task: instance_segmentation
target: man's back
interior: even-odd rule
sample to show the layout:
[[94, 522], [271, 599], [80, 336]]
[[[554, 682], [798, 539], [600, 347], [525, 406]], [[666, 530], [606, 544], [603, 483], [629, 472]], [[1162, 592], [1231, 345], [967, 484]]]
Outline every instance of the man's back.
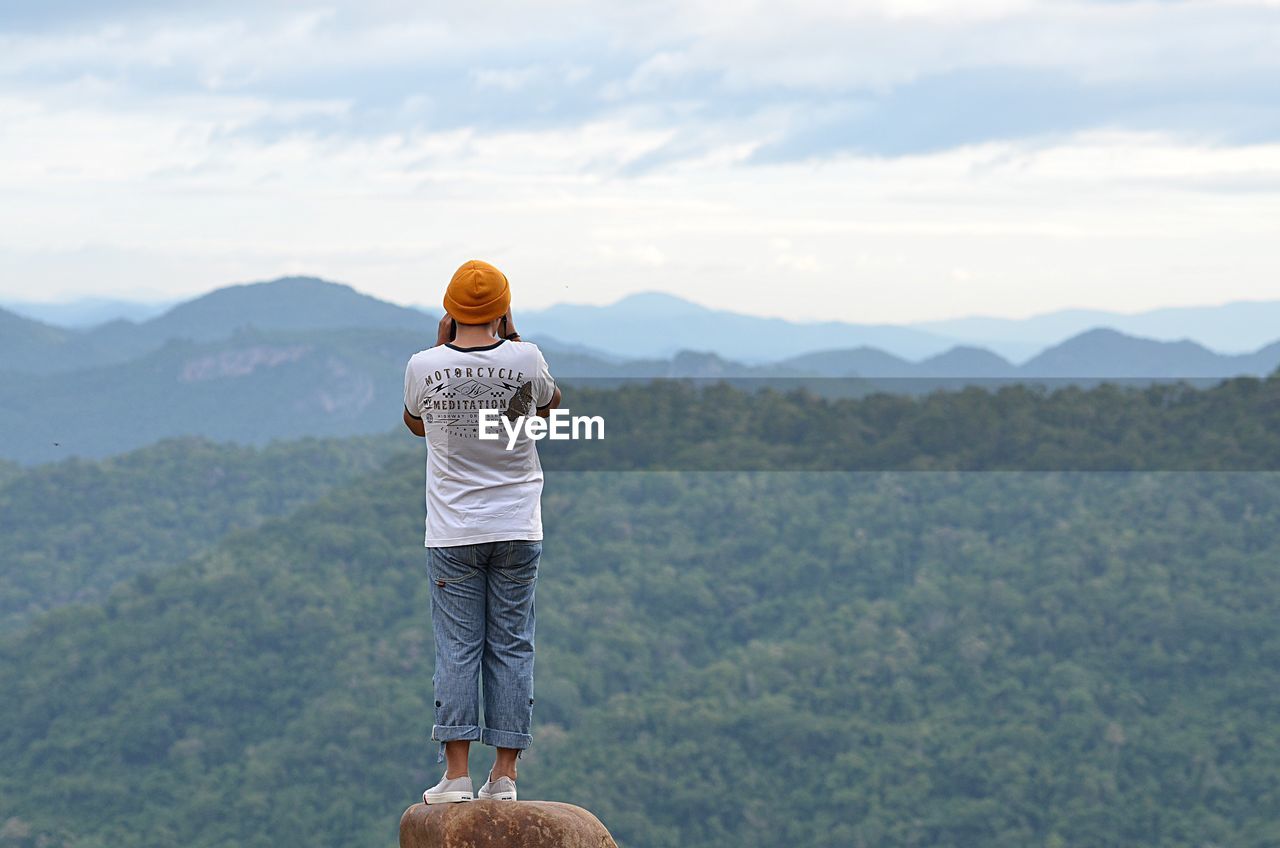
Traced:
[[409, 360], [405, 377], [405, 407], [414, 416], [422, 420], [427, 442], [425, 545], [438, 547], [508, 540], [541, 540], [540, 498], [543, 477], [534, 441], [521, 434], [509, 450], [506, 439], [479, 439], [479, 411], [490, 410], [509, 417], [530, 415], [549, 403], [556, 388], [544, 357], [534, 343], [502, 340], [484, 347], [465, 348], [449, 343], [418, 352]]

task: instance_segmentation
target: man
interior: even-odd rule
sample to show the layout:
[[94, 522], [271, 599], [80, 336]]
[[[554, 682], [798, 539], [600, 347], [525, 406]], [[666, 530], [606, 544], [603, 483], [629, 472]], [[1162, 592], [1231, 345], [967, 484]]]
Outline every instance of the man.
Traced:
[[[438, 761], [448, 763], [443, 779], [423, 793], [424, 804], [471, 801], [473, 787], [468, 768], [469, 743], [477, 740], [496, 748], [495, 762], [478, 797], [516, 800], [516, 761], [531, 741], [530, 730], [533, 703], [534, 591], [542, 545], [540, 504], [543, 476], [534, 441], [523, 432], [510, 450], [505, 439], [479, 439], [479, 413], [485, 409], [513, 420], [531, 413], [546, 417], [562, 398], [536, 345], [521, 341], [511, 314], [507, 277], [489, 263], [469, 261], [457, 270], [447, 288], [436, 345], [413, 355], [406, 368], [404, 422], [412, 432], [427, 439], [425, 544], [428, 550], [431, 608], [435, 648], [433, 740], [441, 741]], [[480, 683], [483, 682], [484, 725], [479, 724]]]

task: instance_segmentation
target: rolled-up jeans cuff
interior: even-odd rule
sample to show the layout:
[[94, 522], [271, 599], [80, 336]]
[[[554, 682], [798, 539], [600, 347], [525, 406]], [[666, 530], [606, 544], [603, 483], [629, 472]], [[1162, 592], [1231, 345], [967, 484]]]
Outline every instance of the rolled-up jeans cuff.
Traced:
[[530, 734], [484, 728], [482, 731], [481, 740], [484, 744], [496, 747], [519, 749], [523, 750], [531, 744], [532, 738]]
[[477, 726], [451, 726], [433, 725], [431, 738], [440, 742], [437, 759], [437, 763], [445, 762], [445, 743], [449, 741], [456, 741], [460, 740], [477, 741], [481, 739], [481, 728]]

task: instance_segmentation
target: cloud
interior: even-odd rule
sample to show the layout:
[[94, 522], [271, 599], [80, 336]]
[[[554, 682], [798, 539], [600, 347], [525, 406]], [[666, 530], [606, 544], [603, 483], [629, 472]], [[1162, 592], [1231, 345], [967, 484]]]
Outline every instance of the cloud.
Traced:
[[[1029, 0], [910, 0], [745, 2], [732, 17], [709, 0], [599, 4], [564, 1], [537, 5], [506, 2], [479, 7], [337, 2], [320, 11], [302, 4], [172, 4], [55, 3], [59, 16], [20, 13], [0, 42], [0, 91], [43, 97], [86, 78], [111, 83], [117, 109], [166, 108], [175, 98], [251, 98], [266, 102], [346, 102], [345, 120], [320, 120], [304, 110], [240, 128], [274, 140], [292, 132], [369, 137], [409, 129], [568, 127], [641, 111], [686, 139], [721, 139], [725, 131], [747, 129], [751, 116], [791, 114], [766, 132], [735, 140], [764, 148], [754, 161], [818, 157], [859, 150], [892, 156], [998, 139], [1102, 127], [1154, 128], [1254, 141], [1276, 138], [1278, 94], [1263, 82], [1280, 73], [1280, 10], [1260, 3], [1036, 2]], [[665, 160], [706, 154], [690, 144], [669, 150]]]
[[[386, 2], [164, 4], [54, 1], [7, 5], [0, 19], [0, 203], [10, 224], [0, 236], [0, 252], [22, 278], [73, 291], [78, 283], [202, 287], [302, 268], [363, 282], [408, 302], [423, 268], [456, 266], [457, 255], [493, 255], [544, 286], [544, 299], [603, 300], [655, 284], [664, 268], [695, 272], [713, 298], [768, 312], [780, 272], [800, 288], [792, 302], [830, 304], [830, 269], [885, 284], [874, 306], [885, 321], [922, 305], [950, 315], [979, 288], [998, 310], [1030, 311], [1051, 292], [1081, 291], [1100, 298], [1188, 296], [1209, 277], [1248, 289], [1273, 278], [1277, 269], [1267, 230], [1280, 189], [1280, 96], [1271, 84], [1280, 70], [1280, 6], [1265, 3], [879, 0], [744, 1], [730, 17], [712, 0], [450, 4]], [[974, 276], [956, 287], [957, 268]]]

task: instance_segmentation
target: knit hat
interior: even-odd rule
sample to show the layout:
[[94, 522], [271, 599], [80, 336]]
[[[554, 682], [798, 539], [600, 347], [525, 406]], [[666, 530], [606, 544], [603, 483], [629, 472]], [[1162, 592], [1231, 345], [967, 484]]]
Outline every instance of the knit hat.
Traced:
[[457, 322], [465, 324], [485, 324], [504, 315], [509, 310], [510, 296], [508, 281], [504, 274], [492, 265], [478, 260], [472, 260], [463, 264], [454, 274], [447, 288], [443, 301], [444, 308]]

